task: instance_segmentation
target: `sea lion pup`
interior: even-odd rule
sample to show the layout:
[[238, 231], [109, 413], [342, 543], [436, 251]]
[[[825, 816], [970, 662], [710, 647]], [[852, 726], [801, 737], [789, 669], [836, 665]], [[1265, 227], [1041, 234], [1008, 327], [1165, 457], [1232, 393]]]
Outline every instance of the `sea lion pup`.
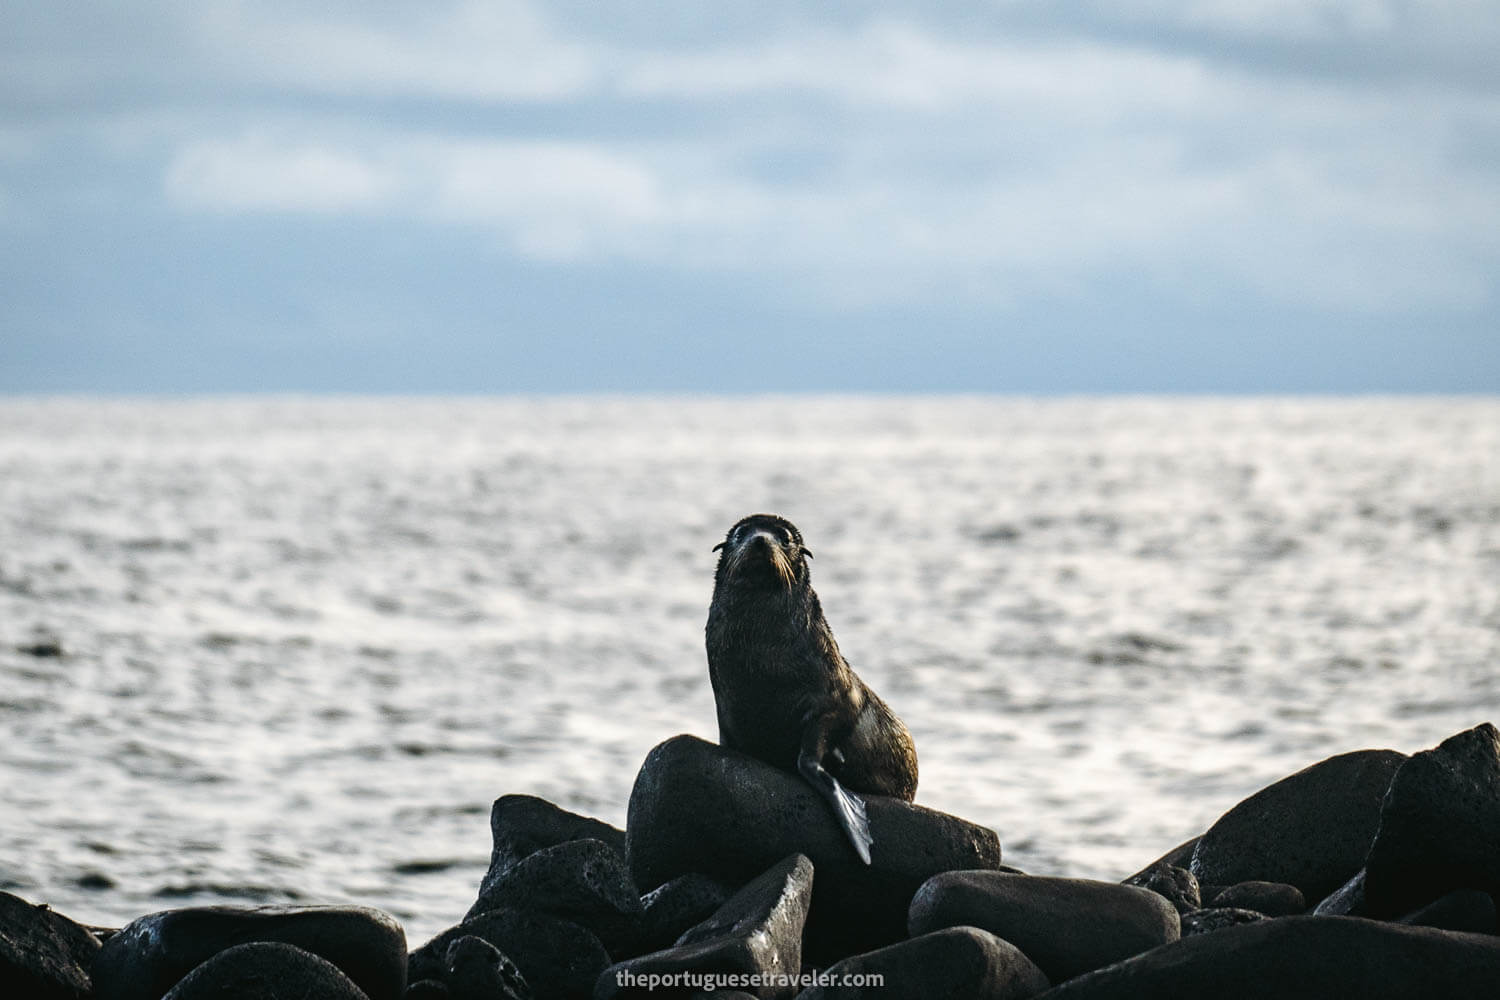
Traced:
[[809, 581], [808, 552], [798, 529], [779, 515], [753, 514], [737, 522], [714, 551], [721, 551], [715, 575], [715, 587], [705, 632], [710, 677], [715, 697], [721, 744], [788, 770], [795, 769], [828, 801], [862, 861], [869, 865], [872, 840], [860, 791], [912, 800], [917, 786], [917, 759], [911, 735], [887, 705], [862, 682], [841, 654]]

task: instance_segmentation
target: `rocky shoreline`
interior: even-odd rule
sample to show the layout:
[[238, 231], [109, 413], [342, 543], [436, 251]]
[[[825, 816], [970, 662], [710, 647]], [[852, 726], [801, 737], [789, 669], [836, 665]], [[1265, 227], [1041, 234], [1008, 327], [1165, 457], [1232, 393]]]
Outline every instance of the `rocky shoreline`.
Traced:
[[789, 998], [853, 997], [1094, 998], [1159, 997], [1473, 997], [1500, 994], [1500, 734], [1488, 722], [1411, 756], [1383, 749], [1331, 756], [1261, 790], [1232, 808], [1203, 833], [1118, 883], [1026, 874], [1002, 864], [1000, 838], [989, 829], [903, 801], [870, 796], [871, 865], [860, 863], [822, 800], [799, 777], [687, 735], [656, 746], [639, 769], [624, 831], [530, 796], [505, 795], [492, 806], [492, 861], [466, 916], [411, 953], [400, 924], [380, 910], [355, 906], [190, 907], [145, 916], [120, 929], [89, 928], [11, 894], [0, 893], [0, 996], [25, 1000], [303, 1000], [565, 1000], [633, 995]]

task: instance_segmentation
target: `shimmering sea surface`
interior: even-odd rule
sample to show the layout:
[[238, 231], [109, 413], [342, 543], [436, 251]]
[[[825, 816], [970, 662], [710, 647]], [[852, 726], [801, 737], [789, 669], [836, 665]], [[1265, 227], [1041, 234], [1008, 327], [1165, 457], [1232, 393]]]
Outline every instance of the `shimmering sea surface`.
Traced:
[[648, 749], [680, 731], [717, 736], [702, 641], [717, 540], [739, 515], [769, 509], [796, 521], [814, 552], [813, 579], [846, 656], [913, 729], [922, 766], [918, 802], [995, 827], [1011, 863], [1033, 872], [1119, 879], [1200, 830], [1247, 793], [1327, 755], [1370, 746], [1416, 751], [1500, 713], [1500, 399], [1084, 399], [767, 397], [763, 398], [0, 400], [0, 887], [99, 925], [190, 902], [358, 902], [388, 909], [418, 944], [466, 911], [488, 860], [488, 806], [497, 795], [525, 791], [622, 825], [633, 778]]

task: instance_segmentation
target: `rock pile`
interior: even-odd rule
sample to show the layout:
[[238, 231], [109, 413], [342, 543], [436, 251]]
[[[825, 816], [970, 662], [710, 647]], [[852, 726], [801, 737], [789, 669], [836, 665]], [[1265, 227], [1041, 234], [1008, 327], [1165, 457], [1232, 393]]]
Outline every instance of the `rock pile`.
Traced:
[[635, 996], [759, 997], [768, 1000], [875, 997], [1085, 1000], [1134, 997], [1470, 997], [1500, 994], [1500, 733], [1486, 723], [1414, 756], [1373, 749], [1329, 758], [1249, 796], [1204, 832], [1120, 883], [1028, 875], [1002, 865], [999, 838], [990, 830], [905, 802], [871, 796], [867, 804], [875, 845], [869, 867], [858, 861], [824, 802], [797, 776], [689, 736], [668, 740], [647, 756], [632, 792], [625, 832], [529, 796], [504, 796], [492, 808], [492, 862], [465, 919], [409, 954], [400, 925], [379, 911], [358, 907], [196, 907], [145, 916], [119, 931], [97, 933], [15, 897], [0, 893], [0, 996], [53, 1000], [272, 1000], [313, 996], [339, 1000], [557, 1000]]

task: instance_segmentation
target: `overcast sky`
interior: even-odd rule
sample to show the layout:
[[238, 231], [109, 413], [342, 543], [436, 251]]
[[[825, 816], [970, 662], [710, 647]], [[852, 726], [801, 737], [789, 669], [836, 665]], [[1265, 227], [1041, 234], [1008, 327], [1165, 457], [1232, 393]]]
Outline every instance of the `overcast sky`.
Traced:
[[1493, 0], [1191, 0], [854, 3], [577, 0], [308, 3], [14, 3], [0, 8], [0, 391], [512, 391], [1497, 392], [1500, 386], [1500, 8]]

